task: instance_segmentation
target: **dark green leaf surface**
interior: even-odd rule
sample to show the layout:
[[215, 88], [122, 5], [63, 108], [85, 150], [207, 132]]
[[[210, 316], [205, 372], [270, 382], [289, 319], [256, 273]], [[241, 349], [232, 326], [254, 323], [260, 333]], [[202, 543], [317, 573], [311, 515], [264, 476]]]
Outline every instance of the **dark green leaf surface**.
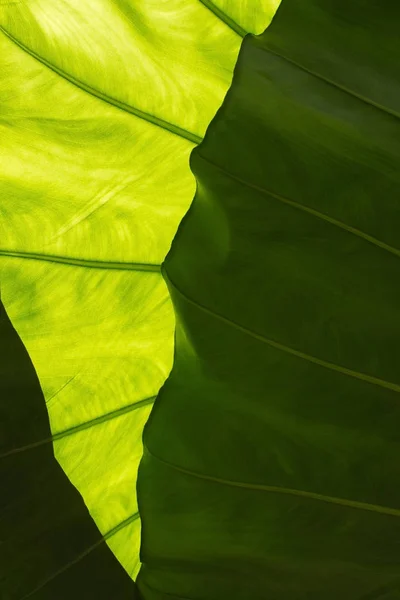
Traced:
[[245, 38], [230, 91], [201, 145], [192, 153], [191, 165], [197, 181], [196, 199], [180, 227], [163, 269], [177, 317], [174, 369], [158, 397], [144, 433], [145, 454], [139, 470], [138, 497], [143, 526], [139, 588], [146, 600], [188, 599], [197, 600], [398, 600], [400, 596], [400, 303], [399, 197], [400, 137], [398, 114], [400, 109], [398, 25], [400, 21], [400, 5], [394, 2], [309, 0], [285, 0], [268, 31], [261, 36]]
[[36, 373], [27, 352], [7, 316], [4, 307], [0, 303], [0, 479], [1, 483], [0, 506], [0, 599], [5, 600], [69, 600], [73, 599], [128, 600], [136, 599], [135, 584], [114, 556], [93, 521], [79, 493], [71, 484], [54, 457], [53, 448], [50, 443], [31, 448], [29, 452], [15, 452], [15, 448], [23, 448], [39, 439], [51, 439], [49, 420], [43, 395]]
[[[226, 21], [234, 20], [242, 30], [261, 32], [269, 22], [279, 0], [235, 0], [235, 10], [222, 21], [226, 0], [205, 4], [196, 0], [34, 0], [26, 1], [0, 0], [0, 273], [2, 299], [12, 323], [27, 350], [37, 373], [50, 421], [51, 433], [31, 437], [26, 453], [42, 445], [53, 446], [56, 459], [79, 492], [108, 545], [133, 579], [139, 571], [140, 522], [136, 498], [137, 468], [142, 455], [142, 432], [157, 392], [172, 369], [174, 321], [172, 305], [160, 268], [180, 221], [193, 199], [196, 184], [189, 167], [189, 152], [199, 142], [228, 89], [242, 38]], [[32, 546], [24, 545], [20, 555], [12, 554], [23, 580], [25, 558], [33, 549], [51, 559], [52, 546], [44, 546], [31, 530]], [[19, 423], [24, 441], [25, 423]], [[5, 405], [12, 415], [14, 405]]]

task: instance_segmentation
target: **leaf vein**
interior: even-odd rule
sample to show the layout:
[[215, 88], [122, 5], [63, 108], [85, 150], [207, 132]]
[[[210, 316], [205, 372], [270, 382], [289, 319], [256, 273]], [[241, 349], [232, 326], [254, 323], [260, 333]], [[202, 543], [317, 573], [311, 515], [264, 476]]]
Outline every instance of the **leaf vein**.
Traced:
[[294, 208], [312, 215], [352, 234], [398, 257], [400, 257], [400, 249], [395, 248], [364, 232], [317, 210], [280, 195], [265, 188], [258, 186], [240, 178], [225, 169], [219, 165], [211, 161], [197, 152], [196, 156], [222, 172], [230, 178], [247, 187], [255, 190], [261, 193], [272, 197]]
[[201, 4], [202, 4], [220, 20], [224, 23], [238, 35], [243, 38], [248, 32], [244, 29], [235, 21], [219, 8], [210, 0], [199, 0]]
[[400, 118], [400, 114], [394, 110], [378, 103], [369, 98], [362, 95], [324, 76], [319, 73], [308, 68], [287, 57], [264, 46], [261, 48], [267, 53], [269, 53], [293, 65], [297, 68], [322, 81], [351, 96], [376, 109], [398, 119]]
[[65, 80], [92, 96], [104, 102], [161, 128], [173, 134], [186, 139], [194, 144], [198, 144], [202, 141], [201, 137], [187, 130], [125, 103], [114, 98], [86, 84], [72, 75], [48, 61], [43, 57], [28, 47], [0, 25], [0, 30], [14, 43], [25, 52]]
[[400, 509], [378, 505], [342, 498], [328, 496], [318, 493], [275, 486], [230, 480], [200, 473], [179, 466], [162, 459], [151, 452], [146, 444], [144, 444], [144, 449], [151, 457], [170, 468], [195, 478], [210, 481], [222, 485], [256, 491], [289, 495], [335, 504], [350, 508], [369, 511], [391, 516], [400, 517]]
[[162, 270], [165, 280], [182, 296], [190, 303], [206, 313], [234, 328], [276, 349], [322, 367], [359, 380], [399, 393], [400, 393], [400, 385], [359, 372], [347, 368], [318, 358], [270, 339], [247, 328], [220, 314], [209, 308], [204, 306], [191, 298], [181, 290], [178, 287], [169, 277], [164, 266]]
[[96, 417], [87, 421], [54, 434], [50, 437], [21, 447], [15, 448], [5, 453], [0, 455], [0, 459], [42, 446], [46, 444], [61, 440], [66, 437], [104, 423], [134, 411], [145, 406], [153, 404], [157, 396], [150, 397]]
[[133, 522], [139, 519], [139, 513], [137, 511], [109, 531], [99, 540], [80, 554], [73, 560], [69, 562], [61, 568], [48, 577], [34, 589], [24, 596], [19, 600], [25, 600], [31, 597], [46, 586], [46, 585], [52, 581], [58, 576], [63, 573], [89, 555], [94, 550], [114, 535]]
[[53, 255], [48, 255], [40, 253], [24, 252], [0, 249], [0, 256], [8, 257], [52, 262], [74, 266], [103, 269], [137, 271], [160, 272], [161, 265], [148, 263], [134, 263], [111, 261], [91, 260], [87, 259]]

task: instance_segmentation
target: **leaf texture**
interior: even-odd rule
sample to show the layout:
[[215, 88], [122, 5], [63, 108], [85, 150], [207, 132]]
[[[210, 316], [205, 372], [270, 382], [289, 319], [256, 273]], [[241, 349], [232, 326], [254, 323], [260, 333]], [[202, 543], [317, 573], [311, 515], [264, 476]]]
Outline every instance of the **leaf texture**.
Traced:
[[[242, 37], [199, 0], [64, 0], [56, 3], [45, 0], [0, 3], [0, 122], [1, 134], [0, 268], [2, 301], [36, 369], [50, 418], [51, 434], [43, 430], [27, 441], [23, 433], [30, 424], [20, 417], [21, 443], [12, 438], [5, 451], [4, 464], [22, 453], [50, 452], [51, 443], [62, 468], [83, 497], [92, 517], [126, 571], [134, 578], [139, 570], [140, 522], [135, 492], [138, 463], [142, 455], [141, 434], [156, 395], [172, 364], [174, 317], [167, 289], [160, 273], [160, 265], [168, 250], [178, 224], [194, 196], [195, 184], [188, 163], [190, 151], [201, 139], [229, 85]], [[54, 549], [43, 544], [32, 529], [31, 547], [50, 556]], [[27, 595], [30, 581], [23, 581], [24, 552], [13, 556]], [[263, 10], [251, 23], [263, 29], [272, 15]], [[37, 585], [47, 585], [45, 574], [36, 569]], [[260, 6], [260, 0], [242, 0], [243, 7]], [[10, 600], [22, 600], [10, 583]], [[29, 503], [16, 489], [15, 501]], [[15, 408], [5, 399], [7, 411]]]
[[26, 599], [39, 600], [68, 600], [73, 597], [126, 600], [133, 600], [137, 597], [134, 583], [109, 550], [90, 516], [81, 496], [71, 484], [54, 457], [52, 445], [48, 443], [31, 447], [31, 452], [13, 452], [3, 455], [16, 443], [20, 448], [51, 435], [48, 415], [42, 391], [35, 371], [27, 352], [7, 316], [4, 307], [0, 304], [0, 457], [1, 481], [0, 508], [0, 588], [2, 600]]
[[366, 1], [284, 0], [265, 34], [244, 39], [231, 88], [200, 146], [193, 151], [190, 164], [198, 182], [195, 200], [181, 224], [163, 267], [177, 318], [175, 358], [172, 373], [161, 390], [144, 431], [145, 453], [138, 472], [138, 500], [143, 524], [139, 589], [146, 600], [177, 599], [206, 600], [290, 600], [371, 600], [400, 598], [400, 462], [399, 344], [400, 332], [399, 235], [400, 210], [398, 199], [400, 163], [398, 40], [399, 4]]

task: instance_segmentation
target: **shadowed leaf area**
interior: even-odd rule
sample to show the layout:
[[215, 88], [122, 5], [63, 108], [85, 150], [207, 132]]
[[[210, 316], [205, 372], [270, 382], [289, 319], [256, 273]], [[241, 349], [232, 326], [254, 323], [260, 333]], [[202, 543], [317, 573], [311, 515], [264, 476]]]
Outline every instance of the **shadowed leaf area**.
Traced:
[[137, 583], [146, 600], [180, 599], [203, 600], [398, 600], [400, 596], [400, 382], [399, 173], [400, 159], [398, 47], [399, 4], [391, 2], [310, 0], [284, 0], [268, 30], [259, 37], [245, 37], [230, 90], [201, 144], [192, 152], [191, 165], [197, 181], [196, 197], [177, 234], [163, 267], [177, 318], [174, 368], [160, 393], [144, 431], [145, 449], [138, 476], [138, 498], [142, 523], [141, 570]]
[[54, 457], [52, 444], [48, 443], [19, 452], [14, 450], [51, 437], [48, 415], [42, 391], [30, 358], [1, 304], [0, 309], [0, 479], [1, 483], [0, 506], [0, 596], [2, 600], [21, 600], [28, 598], [35, 600], [115, 600], [133, 600], [137, 597], [134, 583], [105, 543], [77, 490], [73, 487]]
[[[79, 493], [106, 542], [133, 580], [139, 572], [140, 521], [136, 496], [137, 469], [142, 456], [142, 432], [155, 398], [173, 366], [174, 318], [171, 300], [160, 270], [180, 221], [194, 199], [195, 181], [189, 165], [190, 151], [199, 143], [228, 90], [242, 40], [241, 31], [262, 32], [270, 21], [279, 0], [126, 0], [0, 1], [0, 275], [2, 300], [11, 322], [31, 358], [43, 392], [52, 432], [35, 437], [29, 451], [39, 457], [41, 444], [53, 444], [55, 458]], [[14, 588], [10, 567], [6, 593]], [[25, 560], [22, 545], [18, 566]], [[37, 552], [41, 552], [41, 539], [36, 539]], [[17, 577], [24, 579], [22, 566]]]

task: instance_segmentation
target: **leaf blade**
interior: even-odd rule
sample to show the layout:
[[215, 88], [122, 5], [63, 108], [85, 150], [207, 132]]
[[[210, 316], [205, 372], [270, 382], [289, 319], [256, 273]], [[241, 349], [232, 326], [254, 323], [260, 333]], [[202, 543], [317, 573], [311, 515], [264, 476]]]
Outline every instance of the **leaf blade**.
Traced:
[[[400, 418], [398, 364], [399, 313], [397, 196], [400, 155], [398, 119], [391, 114], [400, 98], [396, 63], [391, 50], [396, 43], [393, 25], [399, 15], [397, 5], [389, 15], [374, 4], [358, 1], [350, 8], [323, 0], [308, 3], [286, 0], [263, 36], [244, 40], [230, 91], [200, 146], [190, 156], [197, 183], [196, 198], [179, 229], [163, 267], [177, 317], [174, 369], [160, 392], [144, 432], [145, 453], [139, 470], [138, 491], [143, 524], [142, 563], [137, 585], [145, 596], [149, 587], [172, 597], [254, 599], [269, 597], [303, 599], [376, 597], [383, 592], [394, 598], [399, 594], [398, 562], [399, 509], [398, 424]], [[349, 80], [354, 82], [355, 93], [348, 94]]]

